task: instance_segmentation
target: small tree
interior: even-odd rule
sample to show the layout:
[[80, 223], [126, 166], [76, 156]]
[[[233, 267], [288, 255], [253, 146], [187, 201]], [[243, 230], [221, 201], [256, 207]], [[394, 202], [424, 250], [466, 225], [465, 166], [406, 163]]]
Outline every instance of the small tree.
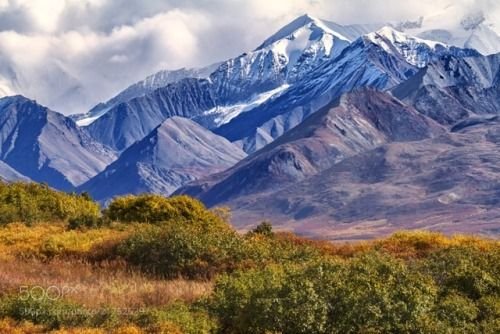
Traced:
[[258, 234], [270, 237], [274, 235], [273, 231], [271, 230], [273, 229], [272, 224], [268, 221], [263, 221], [252, 230], [251, 233], [256, 234]]

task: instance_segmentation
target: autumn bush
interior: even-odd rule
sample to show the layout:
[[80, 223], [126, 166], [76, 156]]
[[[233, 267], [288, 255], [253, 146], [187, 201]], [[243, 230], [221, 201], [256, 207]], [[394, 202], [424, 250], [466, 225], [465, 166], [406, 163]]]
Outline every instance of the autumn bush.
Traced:
[[83, 216], [92, 217], [100, 217], [100, 206], [86, 196], [82, 196], [77, 194], [69, 194], [53, 190], [47, 186], [42, 184], [18, 182], [14, 183], [6, 183], [0, 182], [0, 224], [5, 224], [13, 222], [21, 222], [30, 224], [40, 222], [53, 222], [62, 221], [67, 222], [68, 220]]
[[413, 272], [401, 262], [378, 254], [371, 254], [357, 258], [347, 263], [340, 261], [312, 263], [303, 266], [291, 265], [280, 266], [274, 265], [262, 270], [255, 269], [222, 276], [217, 282], [214, 291], [212, 308], [221, 322], [221, 331], [227, 333], [264, 333], [268, 332], [291, 333], [363, 333], [367, 332], [382, 333], [409, 333], [418, 329], [420, 318], [432, 309], [436, 288], [431, 279]]
[[[247, 268], [260, 267], [275, 263], [299, 263], [321, 257], [322, 252], [312, 245], [300, 243], [295, 239], [279, 234], [274, 234], [268, 225], [244, 235], [240, 235], [219, 215], [202, 207], [201, 205], [195, 204], [198, 209], [196, 215], [187, 220], [181, 219], [172, 219], [143, 228], [134, 233], [117, 247], [117, 254], [129, 263], [142, 268], [145, 272], [167, 278], [184, 277], [195, 279], [209, 279], [219, 273], [230, 272], [239, 268]], [[191, 198], [190, 203], [195, 202]]]
[[104, 212], [105, 217], [113, 221], [127, 222], [158, 223], [168, 221], [189, 222], [195, 220], [204, 219], [215, 214], [207, 210], [202, 203], [187, 196], [179, 196], [168, 198], [159, 195], [145, 194], [143, 195], [131, 195], [118, 197], [112, 200], [108, 207]]
[[[500, 241], [472, 236], [450, 236], [424, 231], [400, 232], [383, 239], [353, 243], [334, 243], [304, 238], [288, 232], [274, 232], [271, 223], [265, 221], [245, 234], [238, 233], [230, 224], [228, 211], [224, 209], [209, 210], [200, 202], [185, 196], [166, 198], [154, 195], [116, 197], [103, 212], [87, 195], [65, 194], [54, 191], [45, 186], [22, 183], [6, 184], [0, 183], [0, 333], [125, 334], [150, 333], [190, 334], [229, 333], [497, 333], [500, 326]], [[81, 290], [54, 300], [18, 294], [21, 286], [62, 286], [76, 283]], [[123, 306], [130, 312], [119, 312]]]
[[214, 217], [209, 217], [195, 221], [185, 222], [170, 221], [148, 227], [136, 232], [122, 242], [117, 248], [117, 254], [124, 258], [127, 262], [139, 267], [146, 272], [168, 278], [183, 277], [202, 279], [210, 278], [217, 273], [231, 268], [234, 264], [234, 255], [231, 251], [237, 248], [240, 238], [226, 223]]
[[371, 248], [391, 254], [391, 256], [407, 259], [423, 258], [438, 251], [452, 247], [465, 246], [471, 247], [475, 249], [487, 251], [498, 247], [498, 242], [484, 238], [480, 238], [476, 236], [468, 235], [462, 235], [446, 236], [442, 234], [428, 231], [399, 231], [388, 237], [370, 242]]
[[[332, 257], [314, 258], [301, 264], [295, 263], [273, 264], [261, 269], [254, 268], [220, 276], [216, 282], [210, 306], [220, 323], [220, 331], [224, 333], [433, 333], [494, 333], [498, 329], [500, 310], [499, 248], [497, 242], [482, 240], [476, 248], [467, 238], [462, 245], [451, 237], [446, 243], [416, 258], [400, 258], [400, 250], [393, 255], [379, 248], [379, 241], [373, 243], [372, 250], [348, 258]], [[412, 240], [411, 233], [405, 236], [409, 243], [403, 248], [412, 248], [422, 235]], [[434, 235], [439, 238], [448, 239], [440, 235]], [[398, 240], [399, 247], [404, 245]]]
[[217, 327], [216, 321], [211, 317], [207, 311], [196, 306], [191, 306], [178, 302], [163, 308], [153, 308], [138, 314], [133, 320], [139, 327], [147, 329], [150, 332], [160, 332], [176, 334], [176, 333], [193, 334], [206, 334], [214, 332]]
[[79, 230], [68, 230], [67, 226], [63, 223], [40, 223], [30, 227], [20, 223], [11, 223], [0, 228], [0, 259], [10, 259], [14, 258], [23, 259], [35, 259], [46, 260], [58, 258], [59, 259], [80, 259], [85, 260], [97, 256], [106, 258], [110, 256], [109, 252], [104, 255], [100, 254], [104, 248], [114, 249], [111, 245], [118, 243], [133, 232], [137, 228], [141, 226], [133, 226], [115, 225], [97, 229]]

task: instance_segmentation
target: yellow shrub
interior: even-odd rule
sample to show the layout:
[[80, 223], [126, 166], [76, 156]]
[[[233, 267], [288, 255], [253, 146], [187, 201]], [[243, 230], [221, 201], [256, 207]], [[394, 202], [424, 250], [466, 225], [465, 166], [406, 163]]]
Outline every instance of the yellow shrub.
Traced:
[[65, 225], [61, 223], [55, 224], [51, 224], [45, 223], [30, 227], [23, 224], [15, 223], [0, 227], [0, 259], [6, 260], [16, 258], [37, 258], [41, 259], [59, 257], [84, 257], [98, 245], [108, 243], [115, 240], [119, 241], [133, 231], [132, 227], [123, 228], [117, 225], [110, 227], [98, 229], [82, 230], [67, 230]]
[[175, 324], [171, 322], [164, 322], [158, 326], [151, 328], [148, 329], [148, 332], [152, 333], [165, 334], [183, 334], [182, 330]]
[[50, 332], [52, 334], [107, 334], [104, 330], [92, 328], [72, 328], [70, 329], [62, 329]]
[[404, 231], [398, 232], [387, 238], [373, 241], [373, 248], [383, 250], [395, 256], [405, 258], [417, 258], [424, 257], [429, 254], [438, 250], [455, 246], [468, 246], [483, 250], [487, 250], [500, 246], [500, 242], [483, 238], [473, 236], [457, 235], [449, 237], [439, 233], [427, 231]]
[[130, 223], [131, 222], [156, 223], [173, 220], [178, 221], [191, 221], [204, 220], [208, 218], [212, 219], [221, 217], [206, 209], [204, 205], [198, 200], [185, 196], [179, 196], [168, 198], [158, 195], [148, 194], [138, 195], [139, 196], [131, 195], [118, 197], [113, 200], [104, 212], [105, 217], [110, 220]]
[[117, 329], [112, 332], [114, 334], [140, 334], [144, 333], [141, 329], [135, 326], [129, 325], [131, 326], [127, 326], [121, 327]]
[[11, 319], [8, 318], [4, 319], [0, 319], [0, 334], [39, 334], [46, 333], [46, 330], [41, 326], [35, 325], [29, 322], [18, 323]]

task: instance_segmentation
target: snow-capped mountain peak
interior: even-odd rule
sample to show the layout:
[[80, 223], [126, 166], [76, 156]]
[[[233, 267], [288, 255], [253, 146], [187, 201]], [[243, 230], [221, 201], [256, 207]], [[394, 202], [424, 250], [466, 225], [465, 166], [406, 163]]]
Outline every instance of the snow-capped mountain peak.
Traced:
[[391, 26], [387, 25], [377, 31], [367, 34], [367, 38], [378, 45], [380, 38], [387, 40], [393, 44], [410, 44], [415, 43], [424, 44], [432, 48], [434, 48], [439, 44], [444, 46], [444, 44], [436, 41], [428, 40], [416, 37], [409, 35], [397, 30]]
[[365, 40], [381, 47], [382, 49], [390, 54], [400, 54], [405, 58], [407, 62], [418, 67], [426, 67], [430, 57], [429, 53], [433, 52], [440, 48], [447, 48], [447, 46], [441, 43], [435, 41], [427, 40], [408, 35], [389, 26], [385, 26], [377, 31], [368, 34], [364, 36]]
[[257, 96], [261, 94], [267, 95], [280, 87], [286, 87], [288, 83], [299, 80], [303, 75], [324, 62], [337, 56], [350, 44], [350, 40], [334, 30], [328, 27], [328, 23], [308, 15], [304, 15], [294, 20], [270, 37], [255, 50], [217, 64], [198, 69], [183, 69], [172, 71], [161, 71], [148, 77], [143, 80], [132, 85], [107, 102], [97, 105], [88, 114], [72, 116], [79, 126], [88, 126], [119, 104], [150, 93], [158, 89], [186, 78], [207, 78], [217, 86], [216, 91], [222, 92], [222, 96], [218, 101], [220, 105], [218, 110], [241, 109], [240, 106]]
[[224, 62], [220, 66], [210, 77], [215, 84], [221, 86], [217, 91], [227, 91], [227, 98], [233, 102], [238, 102], [241, 98], [248, 99], [250, 95], [258, 94], [301, 79], [304, 75], [329, 59], [333, 59], [341, 53], [350, 43], [349, 39], [331, 29], [320, 20], [307, 15], [303, 15], [281, 29], [261, 44], [257, 49]]
[[294, 81], [301, 77], [301, 73], [319, 65], [324, 60], [328, 58], [335, 58], [350, 44], [351, 40], [332, 29], [326, 23], [319, 19], [306, 14], [297, 18], [270, 37], [254, 51], [248, 55], [254, 59], [259, 58], [263, 54], [267, 55], [272, 54], [283, 67], [277, 70], [285, 70], [288, 81]]
[[[280, 40], [297, 38], [297, 35], [301, 33], [303, 30], [316, 31], [320, 31], [336, 37], [337, 38], [342, 40], [349, 41], [349, 39], [341, 34], [329, 28], [326, 23], [319, 19], [306, 14], [297, 18], [282, 28], [277, 32], [273, 35], [264, 41], [256, 50], [258, 50], [266, 48]], [[313, 39], [319, 37], [319, 33], [315, 36], [312, 36]]]

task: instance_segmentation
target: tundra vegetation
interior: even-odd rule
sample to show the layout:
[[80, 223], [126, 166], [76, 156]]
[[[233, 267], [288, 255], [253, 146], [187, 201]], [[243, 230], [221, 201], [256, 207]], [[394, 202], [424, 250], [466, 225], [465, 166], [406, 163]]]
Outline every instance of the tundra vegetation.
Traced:
[[269, 221], [244, 234], [236, 232], [229, 223], [229, 211], [224, 209], [208, 210], [200, 202], [185, 196], [169, 198], [153, 195], [116, 197], [104, 210], [85, 194], [64, 194], [35, 183], [0, 184], [0, 333], [171, 333], [176, 334], [233, 333], [497, 333], [500, 326], [500, 244], [497, 240], [465, 235], [450, 236], [424, 231], [403, 231], [382, 239], [362, 242], [336, 243], [307, 239], [290, 233], [274, 232]]

